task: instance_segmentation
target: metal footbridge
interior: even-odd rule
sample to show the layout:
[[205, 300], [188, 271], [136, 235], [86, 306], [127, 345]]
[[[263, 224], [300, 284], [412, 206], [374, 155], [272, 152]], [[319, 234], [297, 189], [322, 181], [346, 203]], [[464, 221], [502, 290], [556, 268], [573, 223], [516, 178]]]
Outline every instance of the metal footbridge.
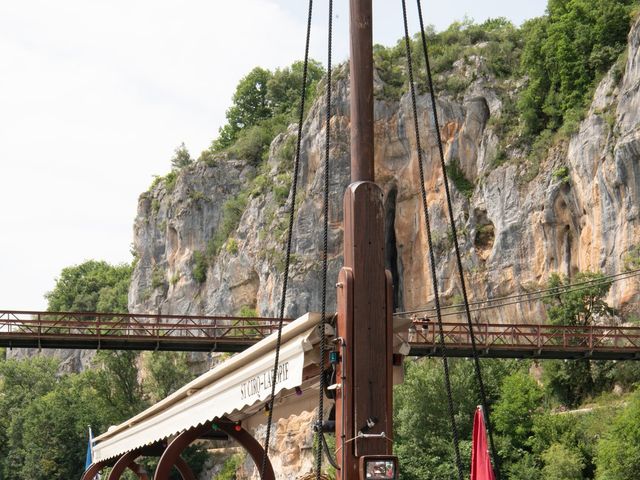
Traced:
[[[14, 348], [138, 350], [219, 352], [240, 352], [278, 330], [278, 319], [266, 317], [200, 316], [64, 312], [0, 311], [0, 347]], [[560, 326], [539, 324], [478, 323], [473, 326], [479, 356], [489, 358], [510, 358], [631, 360], [640, 359], [640, 326]], [[410, 348], [411, 356], [441, 356], [443, 351], [437, 323], [418, 320], [411, 323], [401, 335]], [[448, 322], [443, 324], [444, 348], [449, 357], [472, 357], [471, 335], [467, 323]]]

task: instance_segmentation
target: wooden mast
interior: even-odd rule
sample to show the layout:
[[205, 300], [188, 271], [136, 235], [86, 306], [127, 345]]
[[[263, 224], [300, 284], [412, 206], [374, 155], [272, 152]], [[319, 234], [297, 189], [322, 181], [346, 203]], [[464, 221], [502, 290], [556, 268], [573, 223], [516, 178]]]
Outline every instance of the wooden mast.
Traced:
[[350, 63], [351, 109], [351, 182], [344, 195], [344, 266], [339, 274], [338, 293], [338, 334], [342, 340], [341, 357], [339, 368], [340, 387], [336, 400], [336, 442], [339, 480], [355, 480], [361, 477], [359, 461], [365, 456], [390, 455], [392, 448], [392, 318], [393, 302], [391, 275], [385, 271], [383, 192], [375, 182], [374, 161], [373, 70], [372, 45], [372, 0], [350, 0], [351, 59]]

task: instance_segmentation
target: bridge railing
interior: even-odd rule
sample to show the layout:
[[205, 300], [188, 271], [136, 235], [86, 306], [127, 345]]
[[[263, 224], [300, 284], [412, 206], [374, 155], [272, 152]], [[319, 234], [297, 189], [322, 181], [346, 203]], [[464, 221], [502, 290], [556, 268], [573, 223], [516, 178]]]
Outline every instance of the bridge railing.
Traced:
[[[112, 337], [163, 338], [167, 337], [184, 338], [206, 338], [214, 340], [259, 340], [278, 330], [278, 319], [265, 317], [209, 316], [192, 316], [102, 313], [88, 312], [45, 312], [23, 311], [0, 311], [0, 336], [19, 335], [23, 337], [79, 336], [86, 337]], [[285, 323], [291, 322], [286, 318]]]
[[[511, 348], [516, 349], [561, 349], [569, 351], [625, 350], [640, 350], [640, 327], [610, 326], [597, 325], [587, 326], [570, 326], [518, 324], [500, 324], [480, 323], [473, 326], [476, 344], [479, 349]], [[405, 336], [405, 340], [411, 345], [440, 347], [439, 329], [437, 323], [418, 321], [412, 324]], [[445, 345], [452, 347], [471, 346], [471, 337], [468, 325], [464, 323], [448, 323], [443, 323], [443, 329]]]

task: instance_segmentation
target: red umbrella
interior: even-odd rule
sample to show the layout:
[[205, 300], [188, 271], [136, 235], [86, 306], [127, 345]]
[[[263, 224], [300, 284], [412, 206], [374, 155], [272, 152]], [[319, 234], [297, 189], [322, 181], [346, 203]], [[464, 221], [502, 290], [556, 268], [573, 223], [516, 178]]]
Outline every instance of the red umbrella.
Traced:
[[471, 480], [495, 480], [495, 476], [493, 470], [488, 449], [488, 445], [483, 412], [481, 407], [478, 407], [475, 413], [474, 419], [472, 445], [471, 470]]

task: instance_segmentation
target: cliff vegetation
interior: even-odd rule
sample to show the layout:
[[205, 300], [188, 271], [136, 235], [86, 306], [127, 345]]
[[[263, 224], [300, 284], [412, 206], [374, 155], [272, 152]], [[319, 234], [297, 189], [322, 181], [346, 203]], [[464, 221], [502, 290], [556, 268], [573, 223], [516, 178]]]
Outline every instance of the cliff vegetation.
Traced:
[[[640, 285], [636, 277], [607, 283], [608, 275], [640, 268], [640, 28], [637, 2], [630, 0], [549, 0], [547, 13], [518, 27], [501, 18], [478, 24], [466, 19], [441, 32], [428, 30], [447, 168], [453, 187], [456, 218], [472, 300], [549, 288], [556, 292], [543, 303], [515, 306], [502, 312], [502, 321], [523, 322], [631, 324], [639, 320]], [[159, 178], [140, 197], [134, 228], [133, 265], [112, 266], [95, 260], [63, 270], [53, 291], [47, 294], [50, 310], [159, 312], [170, 314], [275, 314], [283, 275], [283, 248], [295, 150], [301, 63], [273, 71], [256, 67], [239, 82], [224, 125], [210, 147], [194, 158], [182, 143], [171, 157], [172, 171]], [[639, 371], [635, 363], [584, 362], [483, 361], [504, 475], [504, 479], [635, 479], [640, 466]], [[58, 357], [17, 360], [16, 352], [4, 352], [0, 373], [0, 479], [78, 479], [84, 463], [88, 423], [99, 433], [178, 388], [209, 363], [198, 355], [110, 352], [78, 357], [64, 351]], [[395, 306], [398, 310], [429, 306], [433, 301], [421, 214], [417, 160], [402, 41], [393, 47], [375, 46], [376, 176], [385, 193], [386, 261], [396, 283]], [[322, 66], [312, 61], [304, 117], [294, 250], [286, 314], [292, 316], [319, 309], [321, 235], [319, 231], [326, 112], [321, 96], [326, 80]], [[406, 380], [395, 392], [396, 447], [404, 480], [454, 478], [454, 465], [439, 361], [413, 359], [406, 363]], [[419, 38], [410, 40], [417, 71], [418, 99], [436, 254], [439, 260], [437, 273], [445, 303], [458, 303], [460, 292], [446, 217], [442, 181]], [[329, 278], [335, 278], [342, 263], [342, 194], [349, 181], [349, 105], [348, 68], [344, 64], [335, 71], [332, 116]], [[470, 361], [452, 361], [452, 379], [464, 459], [469, 462], [471, 417], [478, 402]], [[238, 471], [247, 471], [245, 459], [233, 456], [214, 478], [235, 479]], [[603, 280], [596, 289], [576, 295], [568, 285], [592, 277]], [[202, 466], [205, 458], [195, 449], [192, 466]], [[335, 307], [335, 293], [329, 288], [329, 309]]]

